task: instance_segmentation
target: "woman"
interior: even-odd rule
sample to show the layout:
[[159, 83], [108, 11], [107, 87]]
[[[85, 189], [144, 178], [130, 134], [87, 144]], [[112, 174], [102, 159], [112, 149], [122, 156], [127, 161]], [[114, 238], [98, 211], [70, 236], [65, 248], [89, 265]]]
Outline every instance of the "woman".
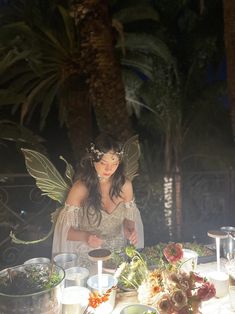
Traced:
[[124, 176], [123, 151], [121, 145], [109, 136], [102, 135], [97, 138], [96, 142], [91, 144], [86, 155], [83, 159], [81, 164], [82, 168], [79, 180], [74, 183], [68, 195], [64, 209], [60, 213], [55, 228], [53, 243], [53, 254], [64, 252], [77, 252], [80, 266], [87, 266], [88, 262], [88, 252], [93, 249], [98, 248], [120, 249], [126, 245], [127, 239], [132, 244], [138, 247], [143, 247], [143, 227], [139, 211], [136, 206], [133, 197], [133, 192], [132, 183]]

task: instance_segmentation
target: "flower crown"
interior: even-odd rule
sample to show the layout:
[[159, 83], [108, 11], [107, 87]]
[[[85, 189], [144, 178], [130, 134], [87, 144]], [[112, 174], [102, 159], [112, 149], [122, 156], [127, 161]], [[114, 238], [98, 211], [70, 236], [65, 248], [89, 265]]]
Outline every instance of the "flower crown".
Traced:
[[[90, 148], [89, 146], [88, 152], [93, 154], [97, 157], [95, 158], [102, 158], [102, 156], [106, 153], [102, 151], [100, 151], [100, 150], [96, 148], [94, 143], [90, 143]], [[124, 154], [124, 150], [122, 149], [119, 151], [117, 151], [113, 154], [116, 155], [120, 158], [122, 158]]]

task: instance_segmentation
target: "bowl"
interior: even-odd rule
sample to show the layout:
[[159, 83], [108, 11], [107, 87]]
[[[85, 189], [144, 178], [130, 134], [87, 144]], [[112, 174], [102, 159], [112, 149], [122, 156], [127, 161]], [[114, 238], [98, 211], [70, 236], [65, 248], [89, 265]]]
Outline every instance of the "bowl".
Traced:
[[65, 285], [66, 287], [73, 286], [81, 286], [85, 287], [86, 285], [87, 280], [89, 276], [89, 271], [87, 268], [81, 267], [72, 267], [65, 270]]
[[77, 254], [73, 253], [61, 253], [56, 255], [55, 255], [53, 259], [56, 265], [57, 265], [63, 268], [64, 269], [66, 269], [77, 266]]
[[[87, 284], [88, 288], [92, 291], [100, 291], [101, 294], [106, 293], [107, 290], [113, 287], [117, 287], [117, 278], [109, 274], [103, 274], [100, 276], [96, 275], [92, 276], [88, 279]], [[98, 314], [108, 314], [112, 313], [113, 310], [115, 305], [116, 297], [116, 288], [112, 289], [108, 299], [108, 301], [104, 302], [97, 307], [95, 313]]]
[[133, 304], [126, 306], [121, 310], [120, 314], [142, 314], [145, 312], [149, 313], [148, 312], [148, 311], [152, 314], [151, 312], [158, 314], [159, 312], [154, 308], [153, 307], [141, 304]]
[[195, 271], [197, 266], [198, 257], [198, 253], [192, 250], [188, 249], [183, 249], [183, 257], [181, 261], [182, 263], [181, 269], [188, 272], [193, 271]]
[[43, 257], [35, 257], [37, 258], [32, 258], [28, 260], [27, 259], [24, 263], [25, 265], [29, 264], [40, 263], [49, 263], [51, 262], [49, 258]]

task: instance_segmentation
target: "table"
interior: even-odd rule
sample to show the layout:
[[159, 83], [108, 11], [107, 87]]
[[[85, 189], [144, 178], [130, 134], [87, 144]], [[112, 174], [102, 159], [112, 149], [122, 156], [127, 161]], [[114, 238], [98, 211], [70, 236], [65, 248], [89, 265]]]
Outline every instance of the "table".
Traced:
[[[234, 314], [235, 312], [231, 309], [228, 295], [224, 296], [226, 297], [220, 298], [214, 298], [208, 301], [203, 302], [202, 305], [202, 314]], [[137, 295], [132, 293], [128, 294], [129, 293], [118, 293], [116, 303], [115, 309], [113, 310], [112, 314], [120, 314], [121, 309], [127, 305], [135, 303], [138, 303]], [[216, 262], [212, 262], [208, 263], [202, 264], [197, 265], [197, 267], [196, 271], [204, 275], [208, 274], [212, 271], [216, 271]], [[221, 271], [225, 270], [225, 264], [226, 260], [225, 259], [221, 259]]]

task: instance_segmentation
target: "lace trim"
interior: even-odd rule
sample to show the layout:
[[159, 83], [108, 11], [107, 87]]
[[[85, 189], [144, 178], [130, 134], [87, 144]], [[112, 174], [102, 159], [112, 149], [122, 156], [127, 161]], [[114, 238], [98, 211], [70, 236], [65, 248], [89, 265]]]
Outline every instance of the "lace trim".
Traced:
[[63, 223], [67, 225], [67, 226], [71, 226], [75, 228], [77, 228], [79, 224], [79, 219], [80, 221], [79, 214], [82, 209], [79, 207], [75, 205], [70, 205], [66, 203], [65, 202], [65, 206], [61, 212], [60, 215], [59, 219], [63, 221]]
[[126, 209], [125, 218], [129, 219], [130, 220], [135, 221], [136, 219], [136, 215], [137, 207], [134, 199], [132, 200], [124, 203]]
[[136, 207], [135, 199], [132, 200], [128, 202], [125, 202], [124, 204], [126, 208], [126, 209], [130, 209], [131, 208]]

